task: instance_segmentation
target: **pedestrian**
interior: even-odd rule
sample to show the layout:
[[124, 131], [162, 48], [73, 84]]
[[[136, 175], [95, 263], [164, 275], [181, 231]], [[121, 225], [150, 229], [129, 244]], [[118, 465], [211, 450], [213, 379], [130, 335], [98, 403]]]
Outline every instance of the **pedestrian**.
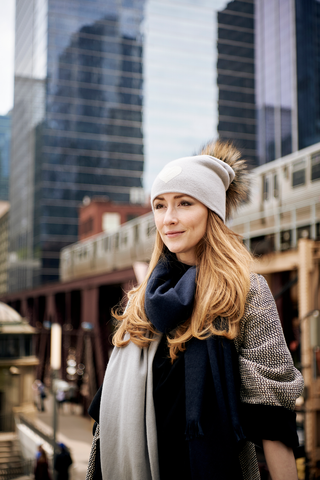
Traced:
[[49, 471], [48, 461], [46, 453], [42, 446], [43, 445], [39, 445], [36, 457], [36, 461], [34, 471], [34, 480], [51, 480], [51, 477]]
[[69, 478], [69, 468], [72, 463], [72, 459], [69, 451], [67, 447], [62, 443], [59, 444], [60, 452], [56, 455], [54, 465], [54, 469], [57, 473], [57, 475], [56, 480], [68, 480]]
[[43, 412], [45, 411], [44, 400], [46, 397], [45, 387], [43, 383], [40, 381], [38, 385], [39, 399], [39, 405], [38, 409]]
[[239, 152], [231, 143], [218, 141], [206, 144], [199, 155], [171, 161], [156, 177], [151, 192], [151, 201], [156, 227], [156, 240], [146, 279], [128, 294], [129, 301], [126, 308], [112, 311], [117, 321], [117, 328], [113, 340], [115, 346], [107, 367], [103, 385], [95, 397], [88, 411], [95, 421], [93, 443], [86, 479], [167, 480], [256, 480], [260, 478], [254, 444], [263, 447], [272, 480], [297, 479], [293, 448], [298, 445], [295, 418], [295, 401], [303, 389], [303, 378], [295, 368], [285, 340], [273, 297], [264, 278], [250, 271], [252, 260], [241, 239], [224, 224], [236, 206], [247, 198], [248, 188], [246, 165]]
[[66, 396], [64, 391], [60, 389], [58, 389], [56, 393], [56, 398], [58, 406], [59, 411], [61, 407], [63, 405], [66, 400]]

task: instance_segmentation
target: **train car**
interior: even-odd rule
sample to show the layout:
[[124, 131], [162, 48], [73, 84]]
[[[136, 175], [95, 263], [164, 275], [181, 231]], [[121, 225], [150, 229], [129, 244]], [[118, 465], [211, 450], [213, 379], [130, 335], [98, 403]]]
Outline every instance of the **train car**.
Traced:
[[117, 232], [111, 233], [102, 233], [85, 240], [71, 245], [61, 250], [60, 261], [60, 281], [68, 281], [76, 278], [110, 272], [114, 270], [123, 269], [131, 267], [134, 262], [145, 262], [149, 261], [154, 243], [155, 233], [155, 227], [152, 213], [148, 213], [130, 221], [120, 226]]
[[284, 251], [292, 248], [296, 248], [299, 238], [309, 238], [315, 240], [320, 240], [320, 143], [256, 168], [251, 173], [251, 196], [249, 201], [241, 206], [236, 215], [229, 223], [230, 228], [242, 235], [248, 248], [258, 254], [268, 253], [274, 251]]

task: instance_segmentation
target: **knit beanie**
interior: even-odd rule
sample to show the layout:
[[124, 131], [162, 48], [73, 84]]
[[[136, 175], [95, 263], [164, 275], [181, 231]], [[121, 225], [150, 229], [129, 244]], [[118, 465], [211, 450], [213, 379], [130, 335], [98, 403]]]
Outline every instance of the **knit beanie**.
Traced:
[[226, 216], [226, 192], [235, 176], [234, 170], [226, 163], [210, 155], [196, 155], [198, 156], [185, 157], [169, 162], [157, 176], [153, 184], [151, 192], [151, 204], [153, 209], [153, 202], [156, 197], [163, 194], [175, 192], [190, 195], [202, 203], [215, 213], [225, 222]]

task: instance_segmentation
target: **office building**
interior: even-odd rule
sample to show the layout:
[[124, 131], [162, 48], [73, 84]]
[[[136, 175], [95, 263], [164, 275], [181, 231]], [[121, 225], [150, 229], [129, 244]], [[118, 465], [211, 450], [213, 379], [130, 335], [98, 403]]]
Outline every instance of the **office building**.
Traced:
[[254, 7], [254, 0], [250, 1], [230, 1], [224, 10], [218, 11], [218, 57], [217, 64], [219, 95], [218, 104], [219, 121], [218, 126], [219, 138], [232, 140], [252, 166], [257, 165], [256, 146], [256, 121], [255, 78]]
[[135, 0], [123, 8], [116, 2], [97, 1], [93, 3], [82, 0], [66, 2], [59, 0], [24, 0], [17, 2], [16, 17], [15, 83], [13, 119], [10, 238], [9, 290], [18, 290], [57, 280], [59, 272], [59, 252], [62, 247], [78, 239], [78, 207], [85, 196], [106, 196], [114, 202], [129, 202], [132, 187], [134, 193], [142, 187], [141, 178], [143, 170], [142, 97], [142, 42], [140, 30], [143, 2]]
[[320, 3], [315, 0], [255, 0], [256, 80], [257, 128], [259, 165], [268, 162], [314, 144], [320, 141], [320, 104], [319, 100], [320, 70]]
[[9, 197], [9, 182], [10, 160], [10, 152], [11, 130], [11, 116], [9, 113], [8, 115], [0, 116], [0, 201], [7, 201]]
[[[12, 150], [10, 232], [9, 291], [15, 291], [58, 280], [59, 270], [59, 253], [62, 247], [78, 240], [78, 225], [77, 210], [84, 197], [103, 196], [116, 203], [145, 203], [143, 188], [148, 192], [155, 176], [167, 161], [196, 153], [207, 140], [218, 137], [236, 139], [246, 155], [254, 162], [254, 123], [252, 117], [253, 77], [252, 68], [252, 0], [233, 1], [219, 0], [133, 0], [88, 2], [84, 0], [19, 0], [16, 11], [15, 85], [12, 133]], [[238, 74], [237, 81], [229, 84], [236, 70]]]

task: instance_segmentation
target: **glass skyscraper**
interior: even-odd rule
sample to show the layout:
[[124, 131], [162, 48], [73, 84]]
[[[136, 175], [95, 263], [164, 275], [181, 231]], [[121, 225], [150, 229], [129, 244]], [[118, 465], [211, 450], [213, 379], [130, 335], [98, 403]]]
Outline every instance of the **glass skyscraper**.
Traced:
[[9, 197], [9, 182], [10, 160], [10, 152], [11, 130], [11, 115], [4, 115], [0, 117], [0, 200], [7, 201]]
[[256, 85], [258, 156], [260, 164], [268, 162], [297, 150], [304, 148], [320, 141], [320, 3], [316, 0], [255, 0], [256, 72]]
[[252, 11], [253, 0], [114, 0], [18, 0], [16, 8], [15, 91], [13, 114], [10, 231], [9, 290], [20, 290], [58, 279], [60, 248], [77, 240], [78, 226], [77, 209], [85, 196], [104, 196], [116, 202], [128, 202], [134, 197], [143, 198], [142, 186], [148, 192], [154, 177], [168, 160], [196, 153], [208, 139], [221, 137], [234, 139], [254, 163], [254, 121], [252, 117], [253, 79]]
[[240, 150], [253, 167], [257, 163], [256, 150], [256, 114], [255, 91], [255, 67], [254, 60], [255, 56], [254, 15], [254, 0], [230, 2], [223, 10], [218, 13], [218, 57], [217, 64], [219, 95], [218, 105], [219, 119], [218, 130], [220, 139], [231, 139]]
[[77, 240], [78, 226], [77, 210], [84, 196], [104, 196], [116, 202], [129, 202], [131, 189], [141, 189], [143, 166], [142, 97], [142, 44], [141, 27], [143, 16], [143, 4], [142, 0], [126, 1], [122, 6], [117, 2], [74, 0], [18, 0], [16, 13], [15, 94], [13, 116], [12, 167], [11, 188], [9, 290], [17, 290], [56, 280], [59, 273], [59, 252], [62, 247]]

